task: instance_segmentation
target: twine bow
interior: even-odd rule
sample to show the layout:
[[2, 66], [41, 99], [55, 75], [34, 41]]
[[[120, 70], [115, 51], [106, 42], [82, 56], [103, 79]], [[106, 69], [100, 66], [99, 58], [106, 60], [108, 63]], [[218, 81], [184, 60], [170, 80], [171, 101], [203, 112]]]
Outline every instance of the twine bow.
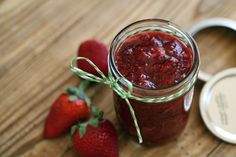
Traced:
[[[138, 101], [147, 102], [145, 103], [155, 102], [153, 103], [164, 102], [169, 101], [178, 97], [185, 93], [192, 87], [196, 80], [196, 76], [187, 84], [185, 88], [182, 89], [176, 93], [165, 97], [151, 98], [142, 98], [132, 95], [133, 87], [132, 83], [123, 77], [118, 77], [120, 78], [115, 79], [110, 72], [109, 70], [107, 78], [102, 71], [90, 60], [88, 58], [82, 57], [77, 57], [72, 59], [70, 66], [71, 70], [77, 75], [82, 78], [93, 82], [102, 83], [107, 85], [117, 93], [121, 98], [125, 100], [129, 108], [136, 130], [139, 142], [140, 143], [144, 142], [143, 141], [143, 140], [136, 116], [132, 106], [129, 101], [129, 99], [133, 99]], [[102, 77], [99, 77], [89, 73], [82, 70], [76, 66], [76, 62], [79, 60], [84, 60], [88, 62], [100, 75]], [[121, 82], [125, 84], [127, 88], [127, 91], [122, 88], [119, 84], [118, 82]]]
[[[131, 115], [133, 119], [136, 130], [138, 137], [139, 143], [142, 143], [143, 141], [143, 140], [138, 123], [136, 117], [135, 113], [132, 106], [129, 101], [128, 98], [130, 98], [132, 91], [132, 83], [128, 81], [124, 78], [123, 77], [115, 79], [114, 78], [109, 71], [108, 76], [107, 78], [102, 71], [91, 61], [88, 59], [84, 57], [76, 57], [78, 58], [74, 58], [71, 62], [71, 66], [70, 64], [71, 69], [75, 74], [84, 79], [91, 81], [108, 85], [112, 89], [123, 99], [125, 99], [125, 100], [128, 105]], [[75, 64], [77, 60], [84, 60], [86, 61], [99, 73], [101, 77], [98, 77], [92, 74], [86, 72], [76, 67], [76, 64]], [[118, 83], [118, 81], [122, 81], [126, 83], [128, 90], [128, 92], [125, 91]]]

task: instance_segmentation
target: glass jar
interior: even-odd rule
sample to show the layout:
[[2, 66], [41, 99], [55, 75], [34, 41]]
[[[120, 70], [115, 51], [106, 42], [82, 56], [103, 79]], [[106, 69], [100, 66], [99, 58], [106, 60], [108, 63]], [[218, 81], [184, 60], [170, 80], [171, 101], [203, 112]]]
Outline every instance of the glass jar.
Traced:
[[[122, 42], [126, 40], [129, 37], [140, 32], [147, 31], [159, 31], [168, 33], [180, 39], [192, 52], [193, 58], [191, 70], [185, 78], [176, 84], [166, 88], [156, 89], [147, 89], [133, 84], [133, 90], [132, 95], [141, 98], [159, 98], [159, 102], [145, 102], [129, 99], [130, 103], [134, 110], [144, 143], [145, 144], [163, 144], [173, 140], [182, 132], [185, 127], [188, 120], [193, 94], [195, 82], [197, 78], [199, 67], [199, 52], [195, 42], [190, 35], [171, 22], [159, 19], [147, 19], [149, 20], [144, 20], [133, 23], [126, 27], [117, 34], [112, 43], [110, 48], [108, 62], [110, 71], [114, 79], [123, 77], [119, 71], [115, 63], [115, 55]], [[120, 124], [129, 134], [136, 137], [137, 135], [134, 123], [130, 113], [130, 111], [126, 101], [114, 92], [114, 104], [117, 117]], [[118, 82], [121, 87], [125, 90], [127, 90], [126, 84]]]

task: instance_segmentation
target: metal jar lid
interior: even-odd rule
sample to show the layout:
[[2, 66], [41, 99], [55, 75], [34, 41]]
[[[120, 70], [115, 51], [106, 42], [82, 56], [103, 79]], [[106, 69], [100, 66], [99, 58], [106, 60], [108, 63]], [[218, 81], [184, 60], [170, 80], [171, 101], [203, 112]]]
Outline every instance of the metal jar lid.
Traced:
[[230, 143], [236, 144], [236, 68], [229, 68], [231, 69], [223, 70], [224, 71], [218, 73], [211, 78], [204, 86], [200, 96], [200, 112], [204, 122], [208, 128], [214, 135], [223, 140]]
[[[198, 78], [206, 83], [203, 88], [201, 92], [200, 99], [200, 112], [203, 120], [208, 129], [216, 136], [224, 141], [234, 144], [236, 144], [236, 85], [236, 68], [231, 68], [222, 71], [214, 75], [213, 76], [201, 70], [200, 70]], [[194, 25], [189, 31], [189, 32], [193, 37], [200, 31], [207, 28], [212, 27], [222, 27], [230, 29], [236, 31], [236, 22], [232, 20], [221, 18], [215, 18], [206, 20]]]
[[[236, 31], [236, 21], [224, 18], [213, 18], [205, 20], [204, 20], [196, 24], [195, 24], [190, 28], [188, 32], [194, 37], [197, 33], [205, 29], [213, 27], [222, 27]], [[206, 82], [207, 81], [212, 77], [211, 75], [201, 70], [200, 69], [198, 78], [202, 81]]]

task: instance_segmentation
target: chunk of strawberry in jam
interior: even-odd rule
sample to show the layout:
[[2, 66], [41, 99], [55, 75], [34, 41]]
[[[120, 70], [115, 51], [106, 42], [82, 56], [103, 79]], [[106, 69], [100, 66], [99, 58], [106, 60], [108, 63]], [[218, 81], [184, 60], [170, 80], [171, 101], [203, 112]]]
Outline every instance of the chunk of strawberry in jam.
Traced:
[[187, 76], [191, 69], [193, 60], [192, 51], [181, 41], [177, 38], [172, 35], [166, 33], [154, 31], [145, 31], [132, 36], [125, 40], [120, 47], [117, 52], [115, 58], [116, 65], [121, 74], [130, 81], [136, 85], [143, 87], [152, 89], [169, 87], [176, 84], [182, 80]]

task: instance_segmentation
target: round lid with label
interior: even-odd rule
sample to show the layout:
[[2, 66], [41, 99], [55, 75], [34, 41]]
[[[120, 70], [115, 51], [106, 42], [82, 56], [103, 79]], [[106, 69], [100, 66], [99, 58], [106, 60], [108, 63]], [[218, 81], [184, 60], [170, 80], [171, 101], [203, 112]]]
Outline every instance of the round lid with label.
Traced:
[[208, 128], [214, 135], [227, 142], [231, 143], [236, 144], [236, 68], [230, 68], [218, 73], [211, 78], [204, 86], [200, 96], [200, 112], [204, 122]]

